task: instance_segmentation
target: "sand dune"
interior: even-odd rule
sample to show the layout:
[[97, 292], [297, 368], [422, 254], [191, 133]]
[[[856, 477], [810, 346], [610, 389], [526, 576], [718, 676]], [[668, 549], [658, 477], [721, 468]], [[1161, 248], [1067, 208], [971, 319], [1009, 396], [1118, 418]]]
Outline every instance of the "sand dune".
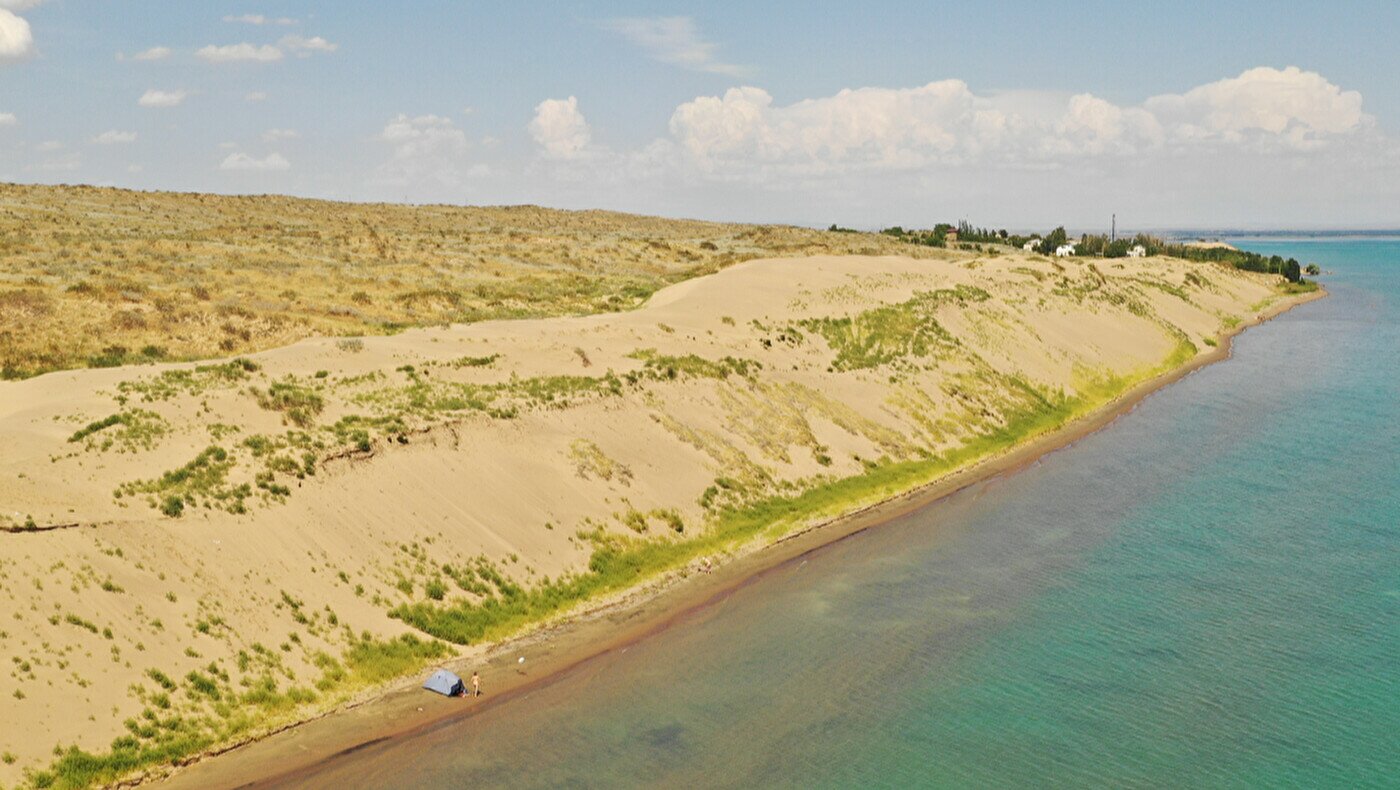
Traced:
[[[0, 647], [15, 662], [0, 680], [7, 715], [0, 719], [0, 784], [49, 764], [56, 744], [102, 753], [119, 736], [144, 744], [165, 743], [154, 730], [177, 714], [206, 741], [246, 734], [331, 704], [423, 661], [355, 662], [354, 646], [410, 634], [433, 637], [387, 614], [398, 606], [467, 607], [586, 569], [598, 548], [693, 540], [729, 511], [906, 463], [916, 476], [973, 459], [989, 438], [1100, 405], [1132, 383], [1203, 352], [1220, 332], [1282, 297], [1276, 278], [1172, 259], [1085, 260], [946, 252], [933, 259], [849, 256], [756, 260], [665, 288], [632, 312], [422, 328], [354, 341], [318, 337], [232, 360], [61, 372], [0, 386], [0, 574]], [[859, 504], [838, 498], [827, 509]]]

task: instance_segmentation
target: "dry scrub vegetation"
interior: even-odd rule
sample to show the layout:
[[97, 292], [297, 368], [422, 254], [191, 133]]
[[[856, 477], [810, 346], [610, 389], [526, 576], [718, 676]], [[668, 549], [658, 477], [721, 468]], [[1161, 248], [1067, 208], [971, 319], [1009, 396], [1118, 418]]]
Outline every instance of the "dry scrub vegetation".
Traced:
[[560, 211], [531, 206], [503, 207], [412, 206], [340, 203], [275, 196], [242, 197], [0, 184], [0, 376], [13, 379], [61, 369], [226, 356], [280, 346], [311, 335], [382, 335], [410, 326], [617, 311], [633, 308], [661, 286], [753, 258], [821, 254], [917, 254], [918, 250], [879, 234], [838, 234], [799, 228], [668, 220], [601, 211]]

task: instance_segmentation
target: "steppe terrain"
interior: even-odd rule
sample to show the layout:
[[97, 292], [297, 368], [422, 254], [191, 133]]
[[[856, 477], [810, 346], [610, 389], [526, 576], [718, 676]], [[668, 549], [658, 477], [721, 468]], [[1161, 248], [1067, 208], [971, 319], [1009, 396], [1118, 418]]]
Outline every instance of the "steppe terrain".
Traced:
[[0, 184], [0, 377], [13, 379], [60, 369], [214, 357], [278, 347], [312, 335], [388, 334], [404, 328], [491, 319], [567, 315], [631, 309], [660, 287], [750, 258], [818, 254], [917, 254], [921, 251], [879, 234], [838, 234], [784, 226], [760, 226], [663, 219], [598, 211], [568, 212], [528, 206], [491, 208], [338, 203], [277, 196], [248, 197]]
[[[595, 212], [334, 205], [280, 198], [222, 198], [11, 187], [0, 189], [5, 241], [0, 289], [7, 366], [24, 380], [0, 382], [0, 643], [9, 663], [0, 679], [0, 785], [104, 782], [308, 716], [392, 680], [661, 573], [676, 574], [771, 541], [787, 531], [917, 487], [1101, 407], [1135, 383], [1188, 362], [1284, 295], [1279, 278], [1175, 259], [1050, 259], [1007, 250], [947, 251], [902, 244], [881, 236], [659, 220]], [[84, 355], [123, 345], [122, 365], [87, 367]], [[144, 344], [164, 349], [130, 364]]]

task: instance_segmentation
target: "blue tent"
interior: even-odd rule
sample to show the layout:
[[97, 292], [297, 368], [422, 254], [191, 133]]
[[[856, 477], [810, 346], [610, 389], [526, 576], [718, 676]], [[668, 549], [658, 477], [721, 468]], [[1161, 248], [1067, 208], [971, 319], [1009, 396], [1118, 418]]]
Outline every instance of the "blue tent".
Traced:
[[425, 681], [422, 688], [448, 696], [457, 696], [465, 693], [465, 686], [461, 678], [452, 672], [445, 670], [438, 670]]

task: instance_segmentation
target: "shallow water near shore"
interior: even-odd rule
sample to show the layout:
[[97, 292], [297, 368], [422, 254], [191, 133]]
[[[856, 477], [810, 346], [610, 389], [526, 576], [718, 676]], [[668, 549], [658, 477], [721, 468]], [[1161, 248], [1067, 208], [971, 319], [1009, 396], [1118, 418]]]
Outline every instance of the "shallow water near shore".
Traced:
[[911, 786], [1380, 787], [1400, 781], [1400, 270], [1400, 241], [1245, 242], [1247, 248], [1321, 263], [1331, 295], [1239, 336], [1232, 360], [1199, 371], [1151, 398], [1110, 427], [1032, 466], [780, 566], [651, 638], [595, 660], [518, 700], [424, 733], [366, 747], [294, 780], [299, 787]]

